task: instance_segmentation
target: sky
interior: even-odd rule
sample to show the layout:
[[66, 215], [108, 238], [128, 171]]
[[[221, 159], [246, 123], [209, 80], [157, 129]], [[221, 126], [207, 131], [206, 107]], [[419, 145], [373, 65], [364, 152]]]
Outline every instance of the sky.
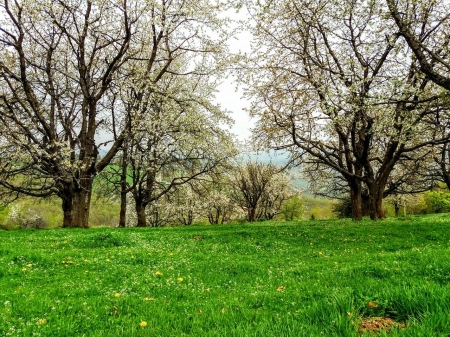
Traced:
[[[249, 138], [251, 134], [250, 129], [254, 124], [247, 112], [242, 109], [249, 107], [249, 103], [246, 99], [242, 98], [243, 94], [242, 90], [236, 87], [237, 85], [234, 78], [231, 74], [218, 88], [219, 92], [216, 96], [216, 102], [220, 104], [225, 109], [231, 112], [231, 117], [236, 121], [230, 131], [233, 133], [242, 141]], [[231, 53], [236, 53], [241, 52], [246, 53], [250, 52], [250, 47], [251, 35], [248, 31], [243, 31], [238, 34], [230, 41], [229, 45]], [[245, 10], [242, 10], [238, 13], [230, 12], [233, 18], [242, 20], [246, 18]]]

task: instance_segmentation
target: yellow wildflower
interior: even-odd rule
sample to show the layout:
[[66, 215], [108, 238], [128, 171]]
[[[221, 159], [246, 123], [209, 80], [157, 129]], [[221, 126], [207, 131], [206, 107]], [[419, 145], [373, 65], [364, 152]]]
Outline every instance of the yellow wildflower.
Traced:
[[22, 271], [25, 272], [27, 271], [27, 268], [22, 268]]
[[147, 326], [147, 322], [145, 321], [141, 321], [143, 322], [140, 322], [139, 326], [142, 328], [146, 327]]
[[32, 264], [27, 264], [27, 267], [32, 267]]
[[117, 298], [121, 296], [121, 294], [119, 293], [115, 293], [114, 296], [115, 297]]
[[39, 319], [36, 324], [39, 326], [46, 324], [47, 321], [44, 317], [43, 319]]
[[181, 277], [177, 278], [178, 283], [179, 282], [182, 282], [184, 279]]
[[159, 277], [163, 275], [163, 273], [159, 271], [156, 271], [155, 274], [155, 276]]

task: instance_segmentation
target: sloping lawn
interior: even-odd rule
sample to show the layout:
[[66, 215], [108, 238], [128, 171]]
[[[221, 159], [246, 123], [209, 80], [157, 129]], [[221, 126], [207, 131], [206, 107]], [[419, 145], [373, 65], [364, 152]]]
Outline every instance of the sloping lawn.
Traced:
[[363, 335], [412, 336], [450, 336], [450, 214], [375, 221], [315, 221], [215, 226], [131, 229], [48, 230], [0, 231], [0, 336], [259, 336], [359, 336]]

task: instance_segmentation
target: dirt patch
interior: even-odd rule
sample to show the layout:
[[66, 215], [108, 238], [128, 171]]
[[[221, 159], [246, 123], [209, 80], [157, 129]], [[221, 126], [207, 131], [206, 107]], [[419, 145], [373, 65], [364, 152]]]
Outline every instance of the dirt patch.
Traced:
[[365, 333], [378, 333], [383, 330], [388, 331], [393, 328], [398, 328], [402, 329], [407, 327], [404, 323], [400, 323], [395, 321], [390, 318], [380, 317], [368, 317], [366, 318], [362, 318], [360, 323], [358, 326], [358, 331], [360, 334]]

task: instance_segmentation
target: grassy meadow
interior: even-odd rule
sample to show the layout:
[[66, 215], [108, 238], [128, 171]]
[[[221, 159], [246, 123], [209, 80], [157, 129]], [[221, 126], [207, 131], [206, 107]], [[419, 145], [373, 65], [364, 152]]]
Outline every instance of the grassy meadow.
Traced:
[[[260, 223], [239, 225], [130, 229], [110, 228], [0, 231], [0, 336], [276, 336], [450, 336], [450, 217], [446, 214], [393, 219], [377, 222], [340, 220]], [[377, 333], [377, 318], [392, 322], [392, 328]]]

